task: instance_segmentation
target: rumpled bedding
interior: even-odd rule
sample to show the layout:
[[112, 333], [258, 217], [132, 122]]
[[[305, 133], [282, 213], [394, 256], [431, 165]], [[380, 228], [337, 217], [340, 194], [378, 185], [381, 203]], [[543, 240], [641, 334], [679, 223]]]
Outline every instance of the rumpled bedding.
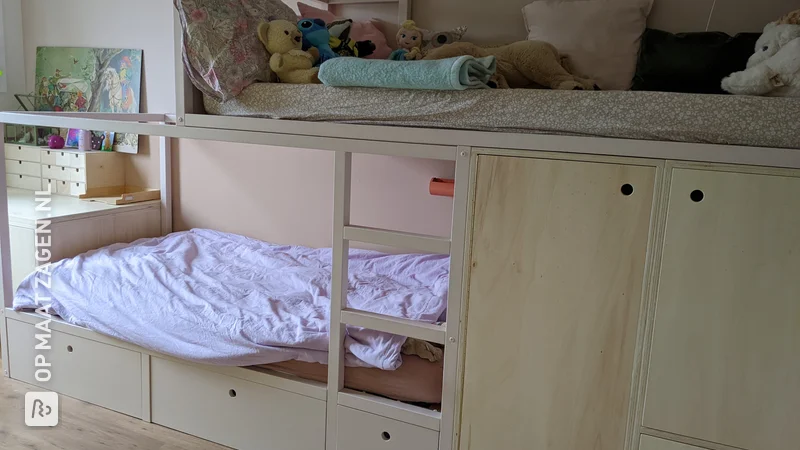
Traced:
[[[195, 362], [235, 366], [269, 364], [289, 360], [326, 363], [329, 337], [331, 250], [271, 244], [237, 235], [204, 229], [195, 229], [158, 238], [141, 239], [131, 244], [117, 244], [58, 262], [29, 276], [20, 286], [14, 298], [14, 310], [28, 310], [43, 306], [66, 321], [158, 352]], [[392, 255], [353, 249], [350, 254], [348, 306], [355, 309], [430, 323], [435, 322], [446, 312], [449, 258], [442, 255]], [[407, 338], [348, 326], [345, 341], [346, 365], [395, 370], [402, 364], [401, 350]]]

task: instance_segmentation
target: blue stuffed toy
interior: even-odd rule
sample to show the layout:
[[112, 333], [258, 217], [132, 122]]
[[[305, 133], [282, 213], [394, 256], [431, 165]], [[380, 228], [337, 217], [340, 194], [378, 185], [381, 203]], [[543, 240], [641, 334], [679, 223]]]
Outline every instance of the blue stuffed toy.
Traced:
[[313, 47], [319, 51], [319, 60], [317, 66], [328, 60], [340, 56], [330, 48], [330, 33], [324, 21], [320, 19], [304, 19], [298, 22], [298, 29], [303, 33], [303, 50], [307, 50]]

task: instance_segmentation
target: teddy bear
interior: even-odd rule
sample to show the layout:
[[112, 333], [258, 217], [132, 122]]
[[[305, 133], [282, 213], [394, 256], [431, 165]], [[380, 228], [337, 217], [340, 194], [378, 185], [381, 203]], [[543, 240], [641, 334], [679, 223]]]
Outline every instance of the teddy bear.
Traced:
[[734, 73], [722, 80], [722, 88], [727, 92], [740, 95], [761, 95], [787, 97], [800, 97], [800, 10], [792, 13], [777, 21], [766, 25], [763, 34], [756, 43], [755, 52], [749, 59], [745, 70]]
[[312, 53], [301, 50], [303, 36], [296, 24], [285, 20], [276, 20], [261, 23], [258, 29], [258, 37], [271, 55], [269, 63], [271, 69], [283, 83], [298, 84], [320, 83], [318, 76], [318, 68], [313, 67], [316, 59]]
[[435, 60], [467, 55], [479, 58], [494, 55], [497, 60], [497, 74], [492, 81], [500, 88], [527, 88], [542, 87], [560, 90], [599, 90], [594, 80], [578, 76], [572, 73], [566, 60], [553, 45], [542, 41], [530, 41], [516, 42], [509, 45], [483, 48], [471, 43], [463, 42], [457, 42], [449, 44], [430, 50], [424, 58], [426, 60]]

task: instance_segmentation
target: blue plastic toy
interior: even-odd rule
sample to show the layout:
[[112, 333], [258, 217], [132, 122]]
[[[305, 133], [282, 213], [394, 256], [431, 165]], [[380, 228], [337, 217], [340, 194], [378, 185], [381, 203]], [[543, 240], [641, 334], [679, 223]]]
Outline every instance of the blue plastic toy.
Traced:
[[320, 65], [330, 59], [340, 56], [333, 51], [330, 45], [330, 33], [324, 21], [320, 19], [304, 19], [298, 22], [298, 29], [303, 33], [303, 50], [307, 50], [313, 47], [318, 49], [320, 57], [319, 61], [316, 65]]

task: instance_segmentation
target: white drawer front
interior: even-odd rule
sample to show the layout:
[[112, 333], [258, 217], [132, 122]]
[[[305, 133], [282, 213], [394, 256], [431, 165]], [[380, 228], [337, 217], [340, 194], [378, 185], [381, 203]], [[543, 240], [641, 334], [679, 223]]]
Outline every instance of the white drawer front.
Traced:
[[[70, 182], [61, 180], [52, 180], [52, 185], [54, 186], [53, 193], [61, 195], [70, 195]], [[49, 180], [48, 178], [43, 180]]]
[[[132, 416], [141, 417], [142, 407], [142, 379], [141, 354], [136, 352], [54, 331], [49, 342], [51, 350], [36, 350], [35, 346], [40, 342], [34, 335], [42, 333], [32, 325], [8, 319], [9, 343], [9, 361], [12, 378], [73, 397]], [[34, 364], [37, 355], [43, 355], [51, 366], [51, 380], [44, 382], [38, 382], [35, 376], [36, 368]]]
[[70, 172], [69, 168], [64, 166], [48, 165], [42, 165], [41, 172], [41, 177], [43, 178], [66, 181], [70, 181]]
[[7, 184], [8, 187], [37, 191], [41, 188], [41, 178], [23, 175], [11, 174], [6, 174]]
[[87, 155], [83, 153], [75, 153], [69, 155], [69, 167], [78, 168], [86, 168], [86, 159]]
[[71, 163], [71, 158], [74, 156], [71, 153], [61, 150], [54, 151], [56, 159], [56, 165], [68, 167]]
[[57, 161], [56, 156], [60, 152], [56, 150], [42, 150], [40, 157], [42, 164], [56, 165]]
[[6, 159], [10, 159], [34, 162], [40, 162], [40, 149], [37, 147], [28, 146], [16, 144], [5, 144], [5, 155]]
[[6, 172], [9, 174], [18, 174], [36, 177], [41, 177], [41, 166], [39, 163], [20, 160], [14, 160], [6, 159]]
[[75, 182], [86, 183], [86, 169], [82, 168], [75, 168], [69, 167], [68, 171], [70, 175], [70, 181]]
[[338, 406], [338, 429], [337, 448], [341, 450], [438, 450], [439, 433], [432, 430], [342, 406]]
[[86, 193], [86, 185], [85, 183], [75, 182], [70, 182], [69, 185], [69, 193], [68, 195], [74, 196], [78, 196], [82, 195]]
[[325, 402], [301, 395], [208, 371], [195, 367], [153, 357], [151, 361], [151, 416], [153, 422], [241, 450], [254, 449], [295, 450], [323, 450], [325, 446]]

